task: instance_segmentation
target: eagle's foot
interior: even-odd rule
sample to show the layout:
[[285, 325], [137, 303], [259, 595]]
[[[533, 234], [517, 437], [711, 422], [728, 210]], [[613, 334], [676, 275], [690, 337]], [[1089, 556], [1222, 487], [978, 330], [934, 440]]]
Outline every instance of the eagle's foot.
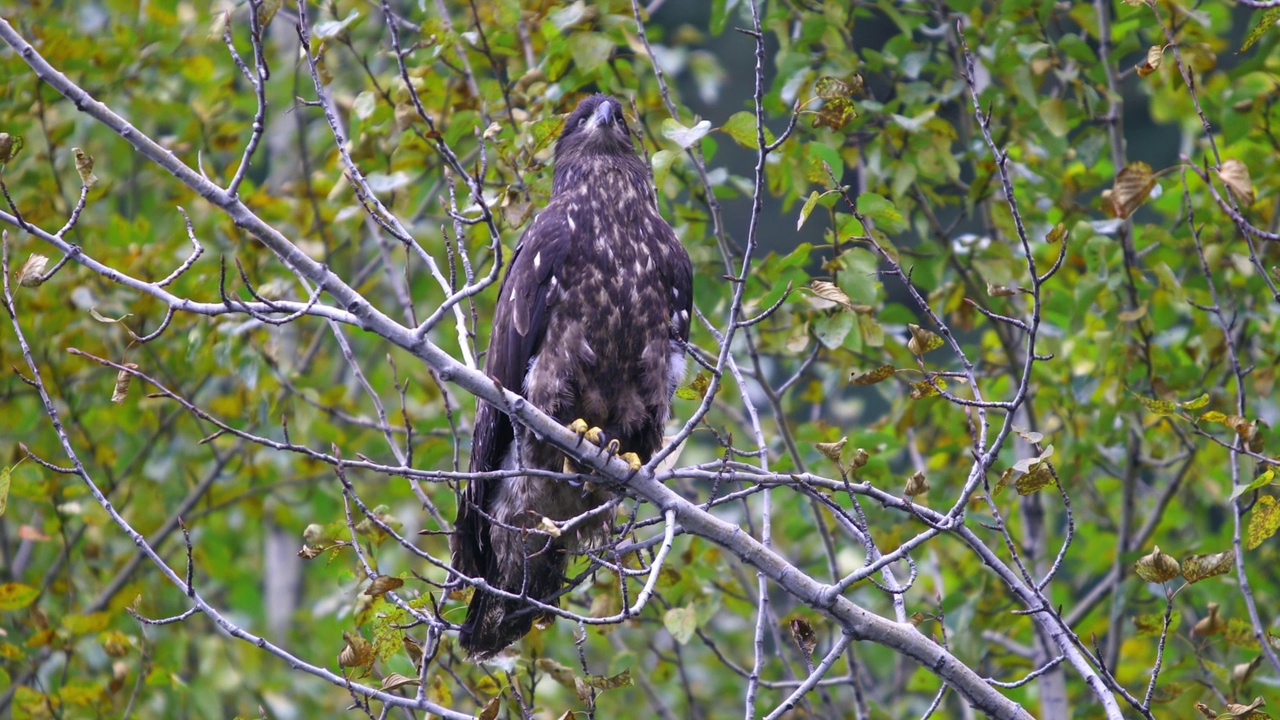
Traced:
[[625, 462], [626, 462], [632, 474], [636, 473], [643, 467], [643, 463], [637, 454], [632, 452], [627, 452], [619, 455], [618, 457]]
[[567, 428], [578, 435], [580, 439], [584, 439], [596, 445], [600, 445], [605, 437], [603, 431], [600, 427], [591, 426], [583, 419], [579, 418], [570, 423]]

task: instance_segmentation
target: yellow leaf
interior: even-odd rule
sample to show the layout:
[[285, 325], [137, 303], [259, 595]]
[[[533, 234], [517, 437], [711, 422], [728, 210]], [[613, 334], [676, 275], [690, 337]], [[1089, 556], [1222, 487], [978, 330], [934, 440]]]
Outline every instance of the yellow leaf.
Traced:
[[912, 338], [908, 342], [908, 346], [909, 351], [918, 356], [926, 353], [941, 346], [944, 343], [941, 337], [929, 330], [921, 327], [915, 324], [909, 323], [908, 328]]
[[1246, 549], [1253, 550], [1274, 535], [1280, 527], [1280, 506], [1273, 497], [1266, 495], [1260, 495], [1251, 513], [1245, 540]]
[[891, 365], [882, 365], [875, 369], [867, 372], [853, 374], [850, 379], [850, 383], [856, 385], [870, 385], [878, 383], [890, 377], [896, 372], [896, 368]]

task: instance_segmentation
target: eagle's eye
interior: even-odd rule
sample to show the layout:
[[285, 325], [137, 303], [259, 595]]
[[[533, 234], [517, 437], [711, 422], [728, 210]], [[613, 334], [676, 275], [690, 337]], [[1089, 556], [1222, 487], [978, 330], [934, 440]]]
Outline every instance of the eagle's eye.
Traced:
[[587, 118], [588, 117], [584, 116], [579, 118], [578, 123], [578, 127], [584, 127], [587, 122]]

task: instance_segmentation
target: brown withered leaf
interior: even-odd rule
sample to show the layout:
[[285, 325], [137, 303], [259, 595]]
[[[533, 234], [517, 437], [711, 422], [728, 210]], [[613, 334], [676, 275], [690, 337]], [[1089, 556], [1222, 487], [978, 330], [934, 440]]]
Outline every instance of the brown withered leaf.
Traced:
[[501, 708], [500, 697], [492, 697], [485, 705], [481, 711], [477, 716], [478, 720], [496, 720]]
[[32, 253], [15, 274], [17, 285], [24, 287], [36, 287], [44, 282], [43, 274], [48, 263], [49, 258], [43, 255]]
[[923, 472], [917, 471], [910, 476], [907, 481], [903, 492], [905, 496], [913, 497], [927, 493], [930, 487], [926, 477]]
[[848, 440], [847, 436], [835, 442], [821, 443], [815, 443], [816, 449], [827, 458], [835, 463], [839, 464], [843, 447], [847, 444]]
[[89, 188], [96, 184], [99, 179], [93, 174], [94, 166], [94, 158], [79, 148], [72, 148], [75, 158], [75, 165], [84, 187]]
[[851, 464], [853, 468], [862, 468], [869, 462], [869, 453], [863, 448], [858, 448], [853, 457]]
[[1264, 656], [1258, 655], [1251, 662], [1238, 664], [1233, 667], [1232, 676], [1233, 684], [1238, 687], [1250, 681], [1255, 671], [1261, 664]]
[[1228, 573], [1232, 569], [1234, 558], [1233, 553], [1229, 551], [1216, 553], [1192, 555], [1184, 558], [1181, 564], [1183, 577], [1189, 583], [1195, 583], [1207, 578]]
[[1239, 200], [1249, 205], [1254, 201], [1255, 193], [1248, 168], [1241, 160], [1232, 158], [1224, 160], [1218, 173], [1220, 178], [1223, 182]]
[[1217, 715], [1218, 720], [1270, 720], [1271, 716], [1269, 714], [1258, 710], [1266, 704], [1262, 697], [1257, 697], [1253, 702], [1248, 705], [1244, 705], [1233, 703], [1229, 703], [1224, 711]]
[[372, 582], [369, 587], [365, 589], [364, 594], [370, 597], [376, 597], [398, 588], [404, 585], [404, 580], [397, 577], [385, 575], [378, 575]]
[[818, 280], [813, 280], [810, 285], [810, 290], [818, 297], [838, 305], [851, 311], [854, 307], [846, 293], [834, 284], [826, 281]]
[[1162, 62], [1164, 46], [1151, 46], [1148, 50], [1144, 62], [1135, 66], [1139, 77], [1147, 77], [1156, 71]]
[[1225, 625], [1219, 614], [1219, 604], [1215, 602], [1211, 602], [1207, 604], [1207, 616], [1196, 623], [1192, 631], [1195, 635], [1202, 636], [1211, 636], [1219, 634], [1224, 629]]
[[385, 691], [391, 691], [404, 686], [417, 686], [421, 684], [417, 678], [411, 678], [394, 672], [389, 674], [382, 680], [381, 689]]
[[1155, 176], [1150, 166], [1144, 162], [1138, 161], [1127, 164], [1117, 176], [1110, 195], [1113, 214], [1118, 218], [1127, 219], [1144, 202], [1156, 184]]
[[[118, 404], [123, 403], [127, 396], [128, 391], [133, 375], [125, 369], [118, 372], [111, 398], [111, 402]], [[134, 363], [124, 363], [122, 367], [132, 370], [136, 370], [139, 366]]]
[[370, 666], [374, 658], [374, 654], [372, 644], [356, 633], [349, 631], [344, 631], [343, 636], [346, 643], [338, 658], [339, 666], [348, 668], [365, 667]]
[[1134, 567], [1136, 574], [1146, 582], [1163, 583], [1178, 576], [1180, 568], [1178, 562], [1173, 558], [1161, 552], [1159, 547], [1155, 546], [1152, 552], [1136, 561]]
[[806, 656], [811, 656], [817, 645], [817, 641], [816, 634], [811, 624], [806, 620], [799, 618], [793, 618], [790, 623], [793, 640]]
[[892, 376], [897, 370], [893, 365], [882, 365], [873, 370], [861, 373], [854, 373], [850, 379], [850, 383], [856, 385], [870, 385], [878, 383]]

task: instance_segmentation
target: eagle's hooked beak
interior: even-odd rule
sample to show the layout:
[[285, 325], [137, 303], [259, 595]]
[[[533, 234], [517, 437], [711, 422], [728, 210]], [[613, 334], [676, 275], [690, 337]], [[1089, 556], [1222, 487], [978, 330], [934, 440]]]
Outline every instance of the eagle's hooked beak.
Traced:
[[600, 103], [594, 111], [591, 123], [594, 127], [600, 127], [610, 125], [613, 121], [614, 107], [612, 102], [606, 100]]

